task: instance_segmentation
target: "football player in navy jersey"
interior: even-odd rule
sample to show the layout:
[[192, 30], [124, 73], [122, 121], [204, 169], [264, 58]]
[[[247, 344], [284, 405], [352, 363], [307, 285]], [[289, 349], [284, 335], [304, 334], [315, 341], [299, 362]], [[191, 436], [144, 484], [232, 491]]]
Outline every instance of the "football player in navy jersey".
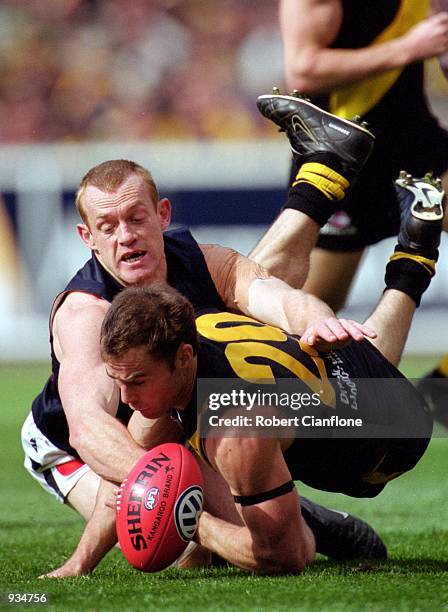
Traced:
[[[299, 479], [316, 488], [362, 497], [376, 496], [390, 480], [413, 468], [425, 451], [432, 433], [432, 422], [420, 393], [396, 370], [416, 308], [435, 271], [445, 202], [444, 193], [437, 181], [418, 181], [409, 176], [398, 183], [402, 216], [398, 242], [386, 268], [384, 293], [366, 324], [377, 330], [377, 338], [339, 348], [325, 355], [307, 345], [307, 332], [300, 338], [242, 315], [212, 311], [196, 317], [190, 302], [166, 284], [129, 288], [115, 298], [102, 324], [101, 349], [107, 374], [120, 389], [122, 399], [143, 418], [163, 422], [168, 418], [181, 428], [161, 431], [160, 442], [187, 438], [203, 460], [207, 509], [200, 518], [197, 541], [204, 548], [245, 569], [266, 573], [299, 572], [314, 559], [315, 550], [324, 552], [337, 541], [340, 558], [353, 558], [353, 537], [327, 511], [311, 512], [299, 497], [293, 481]], [[324, 435], [299, 437], [290, 424], [264, 436], [224, 429], [207, 436], [199, 416], [197, 381], [224, 379], [268, 386], [282, 378], [296, 379], [300, 391], [307, 387], [321, 399], [307, 417], [319, 424], [328, 419]], [[113, 509], [98, 504], [68, 565], [90, 572], [116, 541]], [[347, 419], [351, 412], [368, 426], [367, 433], [348, 437], [336, 432], [331, 415]], [[372, 558], [385, 558], [385, 547], [373, 531], [363, 531], [362, 541], [372, 538], [370, 552]], [[421, 188], [430, 192], [433, 206], [423, 214], [419, 205]], [[236, 402], [229, 416], [248, 414], [243, 404]], [[112, 488], [103, 481], [100, 493], [105, 500]], [[365, 390], [360, 380], [382, 379]], [[346, 399], [355, 390], [354, 404]], [[123, 464], [130, 469], [133, 457]]]
[[[230, 309], [285, 328], [294, 333], [307, 333], [310, 342], [322, 347], [329, 347], [376, 334], [364, 326], [351, 321], [336, 319], [331, 309], [314, 297], [292, 288], [269, 274], [267, 270], [233, 250], [216, 245], [198, 245], [189, 232], [184, 230], [169, 231], [171, 207], [169, 200], [160, 197], [152, 176], [146, 169], [128, 160], [111, 160], [94, 167], [83, 178], [75, 200], [82, 220], [78, 227], [78, 233], [91, 252], [91, 257], [56, 298], [50, 316], [50, 337], [52, 372], [43, 390], [34, 400], [31, 412], [22, 429], [26, 468], [46, 490], [75, 509], [86, 519], [92, 514], [101, 477], [114, 483], [121, 481], [144, 448], [157, 442], [157, 434], [144, 419], [130, 418], [131, 410], [120, 398], [119, 389], [105, 373], [99, 349], [99, 337], [102, 322], [114, 296], [127, 286], [164, 279], [190, 299], [195, 308]], [[70, 575], [78, 569], [65, 567], [58, 575]]]

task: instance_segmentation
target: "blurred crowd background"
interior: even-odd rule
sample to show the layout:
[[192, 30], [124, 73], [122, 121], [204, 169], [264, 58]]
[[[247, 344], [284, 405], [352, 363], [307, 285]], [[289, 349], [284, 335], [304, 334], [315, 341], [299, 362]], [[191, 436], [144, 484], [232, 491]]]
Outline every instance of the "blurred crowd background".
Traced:
[[255, 97], [278, 82], [282, 72], [281, 43], [277, 23], [277, 3], [269, 0], [3, 0], [0, 6], [0, 133], [1, 142], [41, 142], [125, 139], [210, 138], [250, 138], [271, 133], [269, 124], [257, 116]]
[[[174, 203], [175, 222], [188, 224], [199, 241], [221, 243], [247, 253], [271, 222], [283, 202], [289, 163], [288, 147], [273, 125], [258, 114], [255, 97], [277, 85], [284, 91], [282, 45], [278, 24], [278, 0], [0, 0], [0, 328], [1, 360], [47, 358], [47, 318], [52, 298], [86, 259], [86, 250], [76, 236], [73, 192], [86, 169], [107, 158], [128, 157], [153, 170], [163, 193]], [[384, 264], [392, 248], [386, 241], [372, 249], [363, 264], [364, 270], [353, 290], [349, 305], [368, 309], [382, 287]], [[440, 267], [425, 305], [442, 308], [439, 319], [428, 309], [429, 322], [413, 327], [419, 335], [413, 342], [418, 351], [435, 350], [428, 326], [444, 321], [448, 289], [448, 267]], [[429, 100], [440, 121], [448, 126], [448, 86], [435, 60], [427, 63]]]
[[[254, 138], [274, 134], [272, 127], [256, 113], [255, 97], [282, 83], [282, 54], [277, 15], [277, 2], [272, 0], [1, 0], [0, 11], [0, 142], [80, 142], [91, 140], [194, 138], [199, 139]], [[434, 61], [430, 66], [429, 93], [439, 117], [448, 124], [448, 88]]]

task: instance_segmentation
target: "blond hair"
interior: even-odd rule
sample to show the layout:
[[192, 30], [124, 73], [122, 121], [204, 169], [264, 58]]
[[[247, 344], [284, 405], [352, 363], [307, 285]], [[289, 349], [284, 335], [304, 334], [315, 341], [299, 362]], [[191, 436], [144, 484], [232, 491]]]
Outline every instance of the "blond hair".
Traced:
[[76, 207], [80, 216], [84, 223], [88, 226], [88, 219], [83, 200], [87, 186], [91, 185], [105, 192], [109, 193], [115, 191], [132, 173], [140, 176], [147, 185], [149, 189], [154, 205], [159, 201], [159, 195], [157, 187], [152, 175], [147, 169], [132, 161], [119, 159], [106, 161], [90, 169], [83, 178], [77, 191], [76, 198]]

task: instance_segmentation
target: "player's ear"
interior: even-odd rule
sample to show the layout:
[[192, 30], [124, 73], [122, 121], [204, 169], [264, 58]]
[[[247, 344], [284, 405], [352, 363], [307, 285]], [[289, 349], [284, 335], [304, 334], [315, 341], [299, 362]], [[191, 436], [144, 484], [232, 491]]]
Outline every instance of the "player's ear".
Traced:
[[163, 230], [167, 229], [170, 223], [171, 219], [171, 204], [168, 198], [162, 198], [157, 204], [157, 213], [160, 223], [162, 231]]
[[182, 343], [177, 350], [175, 362], [175, 367], [182, 369], [189, 367], [194, 358], [194, 353], [193, 348], [190, 344]]
[[78, 224], [77, 227], [77, 232], [80, 237], [85, 244], [92, 250], [95, 250], [95, 243], [92, 235], [87, 225], [83, 224]]

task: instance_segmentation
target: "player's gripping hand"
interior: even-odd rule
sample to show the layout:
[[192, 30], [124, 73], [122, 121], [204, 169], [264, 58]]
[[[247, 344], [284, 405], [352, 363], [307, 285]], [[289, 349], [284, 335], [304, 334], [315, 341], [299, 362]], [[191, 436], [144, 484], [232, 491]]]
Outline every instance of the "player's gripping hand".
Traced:
[[410, 61], [418, 61], [442, 55], [448, 51], [448, 12], [442, 11], [427, 18], [416, 25], [406, 34], [401, 39], [405, 51], [409, 57]]
[[111, 495], [106, 498], [104, 504], [109, 508], [116, 511], [117, 506], [121, 500], [121, 496], [124, 486], [127, 481], [127, 477], [121, 484], [120, 487], [116, 487], [112, 490]]
[[373, 339], [377, 337], [376, 332], [364, 325], [353, 320], [343, 319], [339, 319], [336, 317], [331, 317], [316, 322], [305, 330], [301, 337], [301, 341], [304, 342], [322, 352], [327, 352], [344, 347], [353, 340], [359, 342], [366, 338]]

